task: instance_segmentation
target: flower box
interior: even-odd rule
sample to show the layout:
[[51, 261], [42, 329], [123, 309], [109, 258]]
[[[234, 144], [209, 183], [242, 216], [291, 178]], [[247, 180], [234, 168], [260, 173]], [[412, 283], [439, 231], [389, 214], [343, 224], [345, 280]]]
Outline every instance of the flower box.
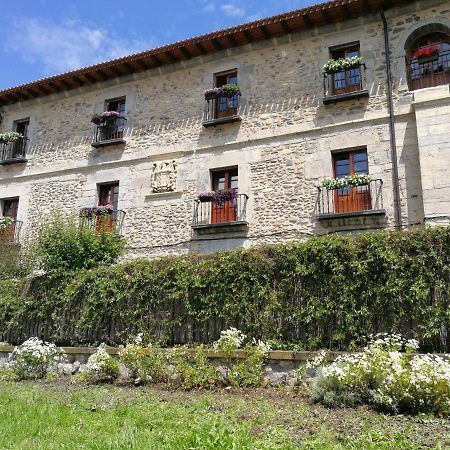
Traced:
[[113, 213], [114, 209], [112, 205], [110, 204], [106, 204], [108, 205], [104, 205], [95, 207], [86, 207], [81, 209], [80, 212], [80, 217], [89, 219], [95, 216], [107, 216]]
[[322, 187], [324, 187], [328, 190], [343, 189], [349, 187], [356, 187], [368, 185], [372, 181], [372, 177], [367, 174], [357, 174], [353, 175], [347, 176], [340, 178], [330, 179], [326, 179], [322, 181]]
[[23, 139], [24, 137], [21, 133], [15, 132], [3, 132], [5, 133], [0, 133], [0, 144], [6, 144], [4, 143], [14, 142], [18, 140]]
[[220, 87], [217, 87], [205, 90], [204, 93], [205, 100], [208, 101], [216, 99], [220, 97], [224, 97], [231, 98], [235, 96], [240, 96], [241, 92], [237, 84], [227, 84]]
[[216, 206], [223, 206], [227, 202], [235, 202], [237, 197], [238, 192], [238, 188], [230, 188], [232, 189], [227, 189], [208, 192], [202, 192], [198, 194], [198, 200], [201, 202], [214, 202]]
[[330, 59], [323, 67], [323, 71], [328, 74], [333, 74], [341, 72], [346, 70], [350, 70], [359, 67], [363, 62], [363, 58], [359, 56], [353, 56], [355, 57], [348, 58]]
[[121, 118], [125, 119], [116, 111], [105, 111], [104, 113], [92, 115], [91, 122], [99, 126], [109, 125], [113, 122], [120, 118]]
[[423, 64], [432, 62], [437, 61], [439, 57], [440, 47], [436, 45], [427, 47], [418, 50], [414, 53], [413, 58], [418, 60], [417, 61], [421, 64]]

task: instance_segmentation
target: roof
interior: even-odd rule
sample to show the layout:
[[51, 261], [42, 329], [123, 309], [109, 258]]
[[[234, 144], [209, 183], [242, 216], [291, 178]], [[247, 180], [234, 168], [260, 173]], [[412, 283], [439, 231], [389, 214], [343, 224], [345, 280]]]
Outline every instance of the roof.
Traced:
[[308, 7], [217, 31], [127, 56], [56, 75], [6, 89], [0, 91], [0, 106], [11, 104], [93, 84], [104, 81], [191, 59], [200, 56], [295, 32], [298, 32], [339, 22], [369, 14], [384, 8], [394, 7], [410, 0], [332, 0]]

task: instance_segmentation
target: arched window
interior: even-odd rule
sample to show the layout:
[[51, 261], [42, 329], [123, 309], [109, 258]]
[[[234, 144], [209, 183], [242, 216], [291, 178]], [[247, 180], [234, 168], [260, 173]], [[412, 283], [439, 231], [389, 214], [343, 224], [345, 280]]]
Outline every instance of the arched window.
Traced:
[[424, 35], [419, 38], [415, 39], [407, 49], [408, 75], [408, 82], [411, 90], [415, 90], [450, 83], [450, 38], [447, 33], [439, 32], [435, 32]]

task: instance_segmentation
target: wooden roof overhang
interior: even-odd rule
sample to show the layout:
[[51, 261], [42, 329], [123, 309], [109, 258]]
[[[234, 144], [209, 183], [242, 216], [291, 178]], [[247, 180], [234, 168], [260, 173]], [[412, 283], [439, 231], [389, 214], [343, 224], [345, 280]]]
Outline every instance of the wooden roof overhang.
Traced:
[[153, 49], [75, 70], [6, 89], [0, 91], [0, 106], [41, 97], [108, 80], [187, 60], [196, 57], [284, 35], [340, 22], [406, 3], [410, 0], [333, 0], [305, 8], [210, 33]]

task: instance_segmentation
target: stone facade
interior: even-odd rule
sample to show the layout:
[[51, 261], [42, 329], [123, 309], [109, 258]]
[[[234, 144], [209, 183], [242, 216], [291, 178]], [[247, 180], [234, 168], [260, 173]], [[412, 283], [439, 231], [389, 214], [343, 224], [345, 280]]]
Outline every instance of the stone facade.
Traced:
[[[392, 151], [387, 91], [383, 25], [380, 15], [372, 14], [364, 17], [246, 45], [86, 87], [2, 107], [1, 131], [13, 129], [14, 122], [29, 117], [27, 163], [0, 167], [0, 199], [19, 197], [18, 220], [23, 221], [22, 242], [27, 242], [54, 209], [65, 214], [98, 204], [98, 184], [119, 181], [119, 209], [126, 211], [123, 232], [127, 240], [128, 257], [168, 255], [212, 251], [269, 242], [279, 242], [337, 231], [342, 232], [396, 227]], [[386, 11], [391, 56], [396, 147], [400, 189], [401, 227], [406, 229], [427, 224], [449, 224], [450, 214], [450, 130], [450, 93], [448, 84], [412, 91], [408, 88], [405, 55], [408, 38], [437, 24], [450, 31], [450, 0], [421, 0]], [[318, 187], [323, 179], [333, 176], [332, 153], [357, 148], [367, 149], [369, 172], [373, 178], [382, 180], [382, 206], [379, 213], [318, 220]], [[238, 191], [247, 195], [245, 227], [211, 227], [211, 232], [201, 232], [191, 226], [197, 192], [211, 190], [212, 169], [238, 167]], [[368, 97], [323, 105], [323, 66], [330, 56], [330, 48], [358, 41], [366, 66]], [[212, 86], [215, 74], [236, 68], [242, 93], [239, 109], [240, 121], [206, 128], [202, 126], [204, 88]], [[123, 137], [127, 144], [95, 148], [91, 146], [93, 130], [89, 117], [104, 110], [106, 99], [126, 97], [126, 124]]]

